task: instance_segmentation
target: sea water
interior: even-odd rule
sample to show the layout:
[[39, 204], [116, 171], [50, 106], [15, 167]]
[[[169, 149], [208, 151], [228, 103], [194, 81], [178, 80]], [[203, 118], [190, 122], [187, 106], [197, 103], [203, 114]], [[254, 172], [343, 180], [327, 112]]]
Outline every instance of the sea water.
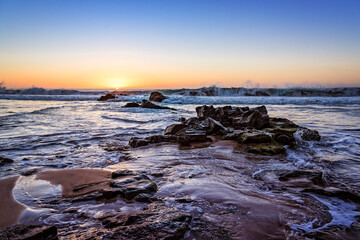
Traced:
[[[106, 168], [114, 170], [118, 167], [141, 171], [145, 169], [152, 172], [165, 171], [167, 178], [158, 181], [160, 187], [158, 195], [166, 196], [171, 203], [171, 194], [175, 197], [185, 195], [192, 198], [215, 203], [223, 202], [219, 209], [240, 204], [233, 198], [242, 199], [241, 204], [245, 205], [250, 204], [252, 196], [261, 194], [281, 203], [285, 199], [292, 201], [300, 207], [303, 203], [302, 195], [292, 192], [276, 193], [271, 190], [271, 186], [254, 180], [254, 176], [270, 170], [285, 170], [304, 169], [322, 171], [326, 176], [343, 188], [359, 194], [360, 184], [360, 96], [342, 97], [292, 97], [270, 96], [263, 97], [227, 96], [196, 96], [172, 95], [161, 104], [177, 110], [133, 108], [122, 108], [125, 103], [148, 98], [146, 94], [123, 96], [111, 101], [101, 102], [95, 100], [100, 96], [94, 94], [77, 95], [2, 95], [0, 101], [0, 155], [13, 159], [14, 163], [0, 166], [0, 178], [24, 174], [31, 169], [41, 170], [72, 168]], [[219, 106], [227, 105], [252, 107], [262, 105], [266, 106], [270, 117], [280, 117], [287, 118], [298, 124], [318, 131], [322, 137], [320, 142], [304, 142], [296, 149], [287, 149], [286, 155], [269, 157], [263, 157], [214, 147], [198, 149], [180, 150], [170, 145], [131, 150], [132, 161], [122, 161], [123, 152], [105, 150], [107, 145], [127, 145], [131, 137], [143, 137], [156, 134], [162, 134], [166, 126], [178, 122], [181, 117], [187, 118], [196, 116], [195, 107], [205, 104]], [[341, 223], [341, 206], [334, 211], [329, 204], [335, 202], [347, 209], [355, 204], [328, 198], [326, 204], [334, 214], [334, 222]], [[207, 212], [207, 216], [215, 221], [225, 221], [209, 210], [206, 204], [191, 207], [185, 211]], [[309, 217], [304, 217], [304, 221], [293, 223], [294, 229], [313, 230], [307, 223], [317, 221]], [[324, 197], [312, 195], [314, 200], [326, 202]], [[246, 214], [250, 207], [241, 209], [241, 214]], [[352, 220], [359, 214], [351, 212]], [[273, 181], [271, 174], [267, 176], [269, 182]], [[263, 206], [268, 203], [264, 199]]]

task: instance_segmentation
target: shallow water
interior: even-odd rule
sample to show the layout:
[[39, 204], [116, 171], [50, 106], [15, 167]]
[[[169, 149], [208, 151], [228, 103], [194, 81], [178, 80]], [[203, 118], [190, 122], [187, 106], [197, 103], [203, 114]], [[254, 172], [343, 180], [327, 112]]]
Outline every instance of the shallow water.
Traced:
[[[273, 171], [287, 171], [300, 169], [322, 171], [329, 185], [359, 194], [360, 185], [360, 97], [329, 98], [309, 97], [295, 98], [287, 97], [230, 97], [190, 97], [175, 96], [163, 104], [178, 110], [159, 110], [136, 108], [120, 108], [130, 98], [142, 98], [142, 96], [133, 96], [110, 102], [82, 101], [6, 100], [0, 100], [0, 155], [13, 159], [14, 163], [0, 166], [2, 178], [15, 175], [23, 174], [30, 169], [36, 168], [40, 171], [50, 169], [86, 167], [105, 168], [113, 170], [125, 168], [144, 173], [152, 177], [160, 188], [156, 195], [166, 200], [167, 204], [196, 215], [203, 216], [217, 225], [231, 232], [234, 238], [252, 239], [256, 238], [281, 239], [324, 228], [334, 224], [348, 226], [360, 215], [358, 203], [314, 194], [306, 194], [301, 191], [312, 184], [304, 179], [280, 182]], [[322, 137], [321, 142], [302, 142], [298, 148], [288, 149], [286, 153], [278, 156], [260, 156], [239, 151], [227, 146], [213, 146], [206, 148], [182, 149], [175, 145], [161, 145], [123, 151], [107, 151], [107, 147], [112, 146], [127, 145], [129, 139], [134, 136], [145, 136], [162, 133], [166, 126], [176, 122], [179, 118], [196, 116], [195, 106], [209, 103], [230, 104], [234, 106], [256, 106], [265, 104], [271, 117], [285, 117], [300, 125], [318, 130]], [[31, 185], [21, 184], [21, 177], [14, 191], [16, 199], [29, 207], [29, 214], [23, 216], [23, 222], [33, 221], [34, 217], [48, 223], [79, 221], [62, 215], [57, 216], [58, 209], [51, 209], [51, 215], [41, 209], [35, 209], [36, 203], [33, 196], [20, 196], [25, 192], [36, 192]], [[112, 208], [107, 205], [91, 204], [77, 207], [87, 212], [93, 211], [103, 215]], [[189, 204], [182, 204], [175, 200], [180, 197], [185, 197], [194, 200]], [[322, 211], [322, 219], [333, 218], [327, 222], [319, 222], [315, 213]], [[140, 209], [142, 205], [136, 206], [120, 203], [124, 208]], [[188, 232], [187, 239], [197, 238], [195, 232]], [[43, 181], [33, 186], [44, 185]], [[342, 211], [350, 214], [341, 215]], [[27, 190], [21, 190], [21, 186]]]

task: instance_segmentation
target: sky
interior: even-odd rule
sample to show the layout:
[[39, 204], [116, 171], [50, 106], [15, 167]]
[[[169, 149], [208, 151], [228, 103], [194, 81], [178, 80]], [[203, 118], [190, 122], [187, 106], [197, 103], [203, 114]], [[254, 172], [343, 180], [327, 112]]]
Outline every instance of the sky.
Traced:
[[165, 0], [161, 1], [135, 0], [0, 0], [0, 79], [7, 88], [25, 88], [34, 86], [47, 88], [106, 89], [122, 88], [127, 89], [195, 88], [213, 85], [224, 87], [325, 87], [360, 86], [360, 0], [240, 0], [234, 1], [220, 0], [216, 1], [208, 0]]

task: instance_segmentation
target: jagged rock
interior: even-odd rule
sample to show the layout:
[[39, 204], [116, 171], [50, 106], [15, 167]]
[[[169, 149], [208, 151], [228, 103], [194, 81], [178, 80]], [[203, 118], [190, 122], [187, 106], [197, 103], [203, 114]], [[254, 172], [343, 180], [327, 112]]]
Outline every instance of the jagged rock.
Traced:
[[212, 106], [203, 105], [205, 106], [197, 107], [196, 109], [197, 115], [199, 118], [203, 118], [210, 117], [215, 119], [216, 118], [215, 113], [215, 108], [211, 105]]
[[233, 126], [236, 128], [250, 128], [261, 129], [266, 127], [269, 126], [270, 117], [266, 114], [263, 114], [260, 112], [256, 110], [250, 110], [246, 112], [241, 117], [233, 118]]
[[211, 118], [206, 118], [204, 122], [204, 126], [207, 134], [220, 134], [222, 135], [226, 133], [227, 131], [227, 129], [219, 122]]
[[128, 103], [123, 106], [124, 108], [135, 107], [140, 107], [140, 104], [133, 102], [129, 102], [131, 103]]
[[148, 145], [149, 143], [150, 145], [150, 142], [142, 138], [134, 137], [129, 140], [129, 145], [134, 148], [135, 148]]
[[115, 188], [117, 193], [120, 193], [121, 196], [129, 200], [133, 199], [140, 194], [148, 194], [153, 195], [157, 190], [157, 186], [150, 178], [145, 175], [136, 175], [134, 176], [128, 175], [121, 178], [122, 179], [117, 179], [113, 181], [110, 183], [110, 187]]
[[145, 239], [182, 239], [185, 233], [188, 229], [192, 218], [190, 214], [181, 212], [168, 206], [161, 202], [155, 202], [148, 205], [141, 211], [130, 216], [125, 221], [120, 217], [109, 218], [103, 221], [104, 227], [115, 225], [114, 229], [106, 234], [103, 239], [126, 239], [130, 240]]
[[249, 109], [251, 110], [260, 112], [262, 114], [268, 114], [266, 107], [263, 105], [262, 106]]
[[161, 93], [159, 92], [153, 92], [150, 94], [149, 101], [159, 102], [163, 102], [162, 101], [167, 98]]
[[321, 137], [318, 131], [309, 129], [304, 127], [299, 127], [296, 133], [297, 134], [304, 140], [309, 141], [320, 141]]
[[178, 133], [179, 131], [187, 127], [186, 126], [185, 124], [173, 124], [168, 126], [167, 126], [164, 132], [165, 135], [174, 135]]
[[108, 93], [106, 95], [102, 96], [97, 100], [100, 101], [105, 101], [111, 99], [115, 99], [116, 98], [114, 94]]
[[58, 239], [57, 232], [57, 228], [54, 226], [29, 225], [22, 224], [17, 224], [0, 230], [0, 239], [23, 240], [56, 240]]
[[5, 164], [14, 162], [12, 159], [0, 156], [0, 166]]
[[242, 143], [246, 144], [251, 143], [262, 143], [271, 142], [271, 137], [267, 134], [263, 132], [259, 131], [255, 131], [251, 132], [248, 132], [242, 133], [238, 139], [239, 142]]

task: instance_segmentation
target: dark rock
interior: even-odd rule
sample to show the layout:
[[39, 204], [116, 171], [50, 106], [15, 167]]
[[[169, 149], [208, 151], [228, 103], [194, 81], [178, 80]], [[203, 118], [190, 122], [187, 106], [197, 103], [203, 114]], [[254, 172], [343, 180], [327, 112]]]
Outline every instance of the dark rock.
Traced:
[[295, 142], [295, 138], [292, 131], [290, 131], [279, 129], [275, 129], [271, 131], [272, 133], [273, 139], [280, 143], [285, 144], [283, 145], [288, 145], [296, 143]]
[[157, 191], [157, 187], [155, 183], [149, 178], [145, 175], [137, 175], [133, 176], [127, 176], [120, 179], [115, 180], [110, 183], [110, 187], [115, 188], [116, 192], [120, 193], [121, 196], [129, 200], [133, 199], [140, 194], [148, 194], [152, 195]]
[[[121, 222], [121, 225], [115, 228], [104, 236], [104, 239], [126, 239], [130, 240], [145, 239], [182, 239], [188, 228], [192, 218], [190, 214], [181, 212], [173, 208], [167, 206], [161, 202], [156, 202], [148, 205], [141, 211], [133, 215], [129, 216], [125, 222]], [[119, 222], [118, 218], [112, 222]]]
[[181, 197], [183, 198], [176, 198], [175, 201], [182, 203], [190, 203], [194, 201], [195, 200], [190, 199], [192, 198], [185, 197]]
[[155, 104], [151, 102], [146, 100], [142, 100], [141, 105], [142, 108], [146, 108], [159, 109], [169, 109], [174, 110], [174, 109], [167, 107], [160, 106]]
[[271, 137], [267, 134], [263, 132], [259, 131], [255, 131], [251, 132], [246, 132], [241, 135], [238, 139], [239, 142], [242, 143], [246, 144], [251, 143], [262, 143], [271, 142]]
[[209, 117], [210, 117], [214, 119], [216, 119], [215, 112], [215, 108], [213, 106], [209, 106], [205, 105], [204, 106], [198, 107], [196, 107], [197, 116], [200, 118], [206, 119], [204, 118]]
[[257, 111], [261, 113], [262, 114], [268, 114], [266, 107], [263, 105], [262, 106], [253, 108], [249, 110]]
[[256, 91], [255, 94], [255, 96], [270, 96], [270, 94], [266, 92], [262, 91]]
[[140, 104], [133, 102], [131, 102], [126, 104], [122, 107], [126, 108], [135, 107], [140, 107]]
[[321, 137], [318, 131], [309, 129], [304, 127], [299, 127], [296, 133], [300, 136], [301, 136], [302, 139], [306, 141], [320, 141]]
[[111, 178], [114, 179], [115, 179], [119, 177], [130, 176], [135, 174], [134, 172], [130, 170], [124, 169], [125, 170], [120, 170], [113, 172], [112, 171]]
[[105, 101], [111, 99], [115, 99], [116, 98], [114, 94], [108, 93], [106, 95], [102, 96], [97, 100], [100, 101]]
[[168, 126], [167, 126], [164, 132], [165, 135], [174, 135], [180, 131], [181, 130], [187, 127], [186, 126], [185, 124], [173, 124]]
[[135, 148], [148, 145], [149, 144], [151, 143], [147, 140], [142, 138], [134, 137], [129, 140], [129, 145], [134, 148]]
[[270, 117], [266, 114], [263, 114], [260, 112], [256, 110], [251, 110], [246, 112], [241, 117], [233, 118], [233, 124], [235, 128], [252, 128], [261, 129], [266, 127], [269, 126]]
[[205, 135], [200, 135], [201, 134], [197, 135], [184, 135], [178, 136], [177, 141], [180, 144], [185, 146], [189, 146], [191, 143], [202, 142], [212, 142], [211, 138], [210, 138]]
[[29, 225], [27, 225], [21, 224], [17, 224], [0, 230], [0, 238], [2, 239], [21, 240], [53, 240], [58, 239], [57, 234], [57, 228], [54, 226]]
[[39, 167], [35, 167], [30, 169], [29, 169], [21, 173], [21, 175], [25, 176], [29, 176], [39, 172], [40, 168]]
[[153, 92], [150, 94], [149, 101], [159, 102], [163, 102], [162, 101], [167, 98], [161, 93], [159, 92]]
[[279, 174], [279, 180], [282, 181], [287, 181], [293, 178], [306, 178], [312, 181], [314, 184], [319, 185], [323, 185], [324, 183], [323, 176], [323, 172], [316, 171], [312, 170], [296, 170], [288, 172], [280, 173]]
[[204, 122], [204, 126], [207, 134], [217, 134], [222, 135], [226, 133], [227, 131], [227, 129], [219, 122], [211, 118], [206, 118]]
[[135, 148], [148, 145], [152, 143], [156, 143], [171, 142], [177, 142], [177, 137], [172, 135], [154, 135], [152, 136], [151, 136], [143, 138], [134, 137], [129, 140], [129, 145], [134, 148]]
[[193, 218], [193, 219], [190, 224], [190, 235], [193, 237], [189, 239], [201, 239], [210, 240], [214, 239], [218, 240], [227, 239], [239, 239], [237, 238], [232, 236], [224, 227], [218, 226], [213, 222], [206, 219], [206, 218], [202, 217], [200, 218]]
[[14, 162], [12, 159], [0, 156], [0, 166], [5, 164]]

